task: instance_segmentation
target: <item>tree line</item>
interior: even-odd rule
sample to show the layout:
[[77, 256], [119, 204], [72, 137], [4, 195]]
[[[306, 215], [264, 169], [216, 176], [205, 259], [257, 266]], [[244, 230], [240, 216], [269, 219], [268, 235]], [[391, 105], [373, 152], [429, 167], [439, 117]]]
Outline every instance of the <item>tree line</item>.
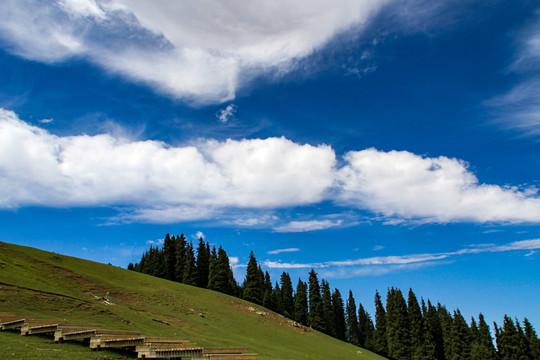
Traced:
[[540, 360], [540, 341], [532, 325], [526, 317], [522, 322], [505, 315], [501, 326], [494, 323], [495, 334], [493, 338], [489, 326], [481, 313], [467, 322], [458, 309], [451, 312], [438, 302], [435, 306], [430, 300], [419, 299], [410, 288], [406, 299], [400, 289], [388, 288], [385, 305], [377, 290], [374, 297], [375, 309], [374, 320], [360, 302], [358, 306], [350, 289], [345, 302], [337, 287], [332, 291], [329, 282], [323, 279], [319, 280], [316, 272], [311, 268], [307, 282], [298, 279], [295, 289], [288, 273], [283, 271], [278, 282], [273, 283], [268, 271], [264, 271], [251, 251], [243, 284], [238, 284], [234, 277], [226, 251], [221, 246], [216, 250], [200, 237], [196, 251], [192, 242], [187, 242], [184, 235], [172, 236], [166, 234], [161, 248], [152, 246], [143, 254], [140, 263], [128, 265], [128, 269], [170, 280], [226, 293], [266, 307], [304, 326], [308, 326], [341, 340], [366, 348], [390, 359], [402, 360]]

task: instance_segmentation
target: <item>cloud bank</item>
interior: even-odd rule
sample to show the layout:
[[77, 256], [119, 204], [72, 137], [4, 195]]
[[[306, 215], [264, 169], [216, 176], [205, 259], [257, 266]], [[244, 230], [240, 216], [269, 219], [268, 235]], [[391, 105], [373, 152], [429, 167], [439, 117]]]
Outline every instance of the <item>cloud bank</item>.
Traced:
[[5, 0], [0, 15], [0, 37], [11, 52], [25, 58], [48, 63], [57, 63], [73, 58], [83, 58], [112, 73], [122, 75], [136, 82], [142, 82], [152, 86], [163, 93], [197, 103], [223, 102], [233, 98], [238, 87], [253, 78], [268, 71], [283, 73], [291, 69], [295, 60], [306, 57], [329, 41], [337, 34], [354, 26], [361, 27], [390, 0], [357, 1], [353, 0], [318, 0], [307, 3], [278, 0], [270, 2], [259, 2], [204, 0], [193, 2], [166, 0], [64, 0], [50, 1], [28, 0]]
[[[173, 147], [159, 141], [135, 141], [107, 134], [96, 135], [58, 136], [23, 121], [13, 112], [0, 109], [0, 207], [5, 209], [32, 206], [74, 207], [79, 206], [119, 206], [125, 209], [116, 221], [141, 221], [167, 223], [214, 218], [220, 214], [229, 213], [240, 219], [256, 211], [270, 211], [330, 201], [349, 210], [366, 210], [393, 222], [484, 222], [538, 223], [540, 218], [540, 200], [534, 188], [521, 189], [480, 183], [464, 161], [445, 157], [428, 158], [404, 151], [385, 152], [374, 149], [348, 152], [339, 162], [333, 149], [326, 145], [299, 144], [285, 138], [250, 139], [221, 141], [205, 140], [193, 145]], [[284, 232], [313, 231], [340, 226], [344, 220], [338, 218], [291, 222], [279, 225], [274, 216], [264, 215], [271, 219], [274, 230]], [[245, 226], [256, 225], [257, 221], [246, 221]]]

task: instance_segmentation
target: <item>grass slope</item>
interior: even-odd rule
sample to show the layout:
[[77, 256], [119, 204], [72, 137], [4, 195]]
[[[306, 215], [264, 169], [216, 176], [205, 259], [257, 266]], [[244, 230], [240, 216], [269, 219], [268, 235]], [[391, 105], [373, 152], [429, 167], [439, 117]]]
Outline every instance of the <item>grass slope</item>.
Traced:
[[[291, 321], [279, 315], [245, 301], [216, 292], [156, 278], [116, 267], [21, 246], [0, 242], [0, 312], [11, 312], [21, 315], [38, 318], [66, 320], [74, 324], [90, 324], [112, 329], [136, 330], [147, 336], [187, 337], [200, 346], [246, 346], [259, 355], [259, 359], [343, 359], [374, 360], [383, 358], [368, 351], [340, 341], [310, 329], [294, 327]], [[11, 358], [13, 347], [20, 348], [21, 338], [26, 340], [27, 348], [40, 348], [31, 344], [31, 337], [16, 337], [12, 334], [0, 333], [0, 358]], [[72, 353], [69, 358], [76, 359], [92, 359], [81, 347]], [[94, 298], [103, 296], [110, 291], [110, 300], [115, 305], [108, 305]], [[64, 345], [55, 345], [49, 352], [62, 349]], [[169, 325], [154, 321], [153, 319], [165, 320]], [[16, 338], [18, 345], [12, 342]]]

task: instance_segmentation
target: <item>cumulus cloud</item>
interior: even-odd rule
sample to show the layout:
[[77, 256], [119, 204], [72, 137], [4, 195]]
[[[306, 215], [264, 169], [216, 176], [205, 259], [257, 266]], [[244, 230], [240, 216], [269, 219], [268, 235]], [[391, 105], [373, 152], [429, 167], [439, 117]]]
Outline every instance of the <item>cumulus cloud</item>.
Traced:
[[11, 52], [29, 59], [47, 62], [60, 62], [73, 57], [83, 58], [114, 73], [123, 75], [134, 81], [146, 83], [171, 96], [201, 103], [228, 101], [233, 98], [236, 90], [241, 84], [262, 73], [269, 71], [288, 72], [295, 60], [307, 56], [330, 40], [337, 34], [353, 26], [361, 27], [390, 0], [357, 1], [353, 0], [320, 0], [292, 4], [288, 1], [257, 2], [206, 0], [191, 2], [168, 0], [64, 0], [50, 1], [28, 0], [5, 0], [0, 15], [0, 34]]
[[137, 219], [199, 219], [209, 217], [225, 207], [250, 208], [272, 208], [308, 204], [321, 201], [334, 181], [335, 152], [326, 145], [314, 146], [297, 144], [284, 138], [275, 138], [217, 142], [213, 140], [204, 142], [196, 146], [172, 147], [158, 141], [134, 141], [105, 134], [90, 136], [86, 135], [59, 137], [22, 121], [11, 111], [0, 110], [0, 206], [5, 208], [29, 205], [70, 206], [133, 205], [138, 209], [128, 216]]
[[204, 140], [194, 145], [173, 147], [159, 141], [134, 141], [124, 137], [105, 134], [95, 135], [59, 136], [20, 120], [15, 113], [0, 108], [0, 208], [13, 208], [28, 206], [114, 206], [121, 209], [120, 215], [110, 219], [110, 223], [131, 221], [161, 223], [215, 219], [238, 226], [272, 227], [279, 232], [298, 232], [322, 230], [343, 225], [343, 215], [305, 221], [290, 221], [285, 223], [273, 214], [275, 210], [330, 201], [344, 208], [369, 211], [390, 222], [473, 222], [538, 223], [540, 216], [540, 201], [534, 188], [522, 189], [480, 183], [464, 162], [446, 157], [428, 158], [404, 151], [385, 152], [372, 149], [348, 152], [339, 166], [333, 149], [326, 145], [299, 144], [284, 138], [229, 140]]
[[416, 254], [395, 256], [384, 256], [346, 260], [330, 261], [315, 263], [285, 263], [277, 261], [264, 261], [263, 264], [269, 268], [284, 269], [324, 269], [324, 277], [337, 277], [341, 278], [372, 275], [382, 275], [399, 271], [408, 271], [428, 266], [432, 266], [447, 263], [456, 257], [468, 254], [495, 253], [514, 251], [531, 251], [523, 256], [532, 256], [536, 250], [540, 249], [540, 239], [517, 241], [502, 245], [494, 245], [475, 247], [467, 247], [458, 251], [439, 253]]
[[226, 107], [227, 108], [222, 109], [217, 112], [216, 116], [220, 122], [225, 123], [226, 123], [232, 119], [233, 119], [236, 112], [236, 105], [232, 104], [231, 104]]
[[339, 170], [338, 178], [342, 191], [338, 198], [350, 206], [367, 209], [381, 214], [386, 218], [402, 220], [412, 220], [420, 222], [439, 222], [443, 223], [460, 221], [481, 222], [537, 222], [540, 215], [540, 199], [536, 197], [534, 188], [523, 190], [479, 183], [475, 175], [469, 171], [465, 162], [447, 157], [427, 158], [405, 151], [395, 151], [385, 152], [374, 149], [368, 149], [361, 151], [352, 151], [345, 155], [346, 165]]

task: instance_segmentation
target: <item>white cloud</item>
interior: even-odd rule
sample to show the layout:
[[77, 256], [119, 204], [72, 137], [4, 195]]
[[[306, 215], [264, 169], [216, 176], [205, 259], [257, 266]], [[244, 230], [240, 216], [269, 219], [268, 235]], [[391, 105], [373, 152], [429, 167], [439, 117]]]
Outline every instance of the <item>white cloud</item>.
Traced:
[[540, 200], [535, 195], [535, 188], [530, 188], [523, 191], [516, 188], [504, 188], [496, 185], [480, 184], [477, 178], [467, 169], [467, 165], [462, 161], [445, 157], [427, 158], [405, 151], [395, 151], [385, 152], [374, 149], [360, 151], [352, 151], [345, 155], [346, 165], [340, 169], [338, 177], [341, 187], [340, 200], [350, 206], [367, 209], [381, 214], [387, 218], [423, 222], [438, 222], [442, 223], [459, 221], [482, 222], [537, 222], [540, 217]]
[[164, 239], [157, 239], [155, 240], [147, 240], [146, 243], [148, 245], [154, 245], [158, 246], [163, 245], [164, 241]]
[[204, 219], [219, 213], [220, 209], [228, 207], [260, 209], [293, 206], [315, 203], [322, 200], [333, 182], [335, 159], [334, 151], [328, 146], [300, 145], [284, 138], [275, 138], [218, 142], [213, 140], [201, 143], [196, 146], [172, 147], [157, 141], [133, 141], [108, 135], [59, 137], [19, 120], [13, 112], [0, 110], [0, 207], [17, 207], [29, 205], [64, 206], [93, 206], [110, 205], [133, 206], [137, 209], [124, 215], [135, 220], [165, 222], [174, 220]]
[[292, 221], [288, 223], [274, 228], [275, 232], [307, 232], [312, 231], [323, 230], [342, 225], [342, 220], [333, 221], [329, 220], [311, 220], [309, 221]]
[[92, 136], [82, 135], [60, 137], [20, 120], [13, 112], [0, 109], [0, 208], [15, 208], [25, 206], [114, 206], [120, 208], [120, 214], [109, 221], [113, 223], [132, 221], [162, 223], [211, 219], [241, 226], [273, 227], [277, 232], [298, 232], [322, 230], [343, 225], [345, 214], [308, 221], [291, 221], [284, 224], [271, 212], [277, 209], [315, 204], [331, 200], [342, 206], [374, 212], [387, 221], [396, 223], [407, 222], [423, 223], [470, 222], [538, 223], [540, 216], [540, 202], [535, 188], [521, 189], [480, 183], [464, 162], [446, 157], [428, 158], [404, 151], [383, 152], [373, 149], [350, 152], [344, 156], [343, 165], [338, 168], [334, 150], [326, 145], [298, 144], [284, 138], [252, 139], [219, 141], [205, 140], [193, 145], [173, 147], [158, 141], [134, 141], [123, 137], [106, 134]]
[[198, 103], [227, 101], [233, 98], [238, 87], [262, 73], [270, 71], [286, 72], [292, 68], [295, 60], [307, 56], [330, 40], [337, 34], [353, 26], [361, 27], [390, 0], [357, 1], [353, 0], [318, 0], [307, 3], [286, 1], [258, 2], [205, 0], [194, 2], [167, 0], [65, 0], [51, 1], [26, 0], [5, 0], [0, 15], [0, 37], [9, 44], [10, 51], [25, 58], [47, 62], [59, 62], [71, 57], [84, 58], [114, 73], [121, 74], [134, 81], [146, 83], [167, 94]]
[[226, 108], [222, 109], [217, 112], [216, 116], [220, 122], [225, 123], [226, 123], [232, 119], [233, 119], [235, 114], [236, 114], [237, 109], [236, 105], [232, 104], [229, 104]]
[[47, 118], [49, 119], [42, 119], [38, 121], [43, 124], [48, 124], [53, 122], [54, 120], [51, 118]]
[[202, 239], [200, 238], [204, 239], [205, 237], [204, 233], [200, 231], [197, 231], [195, 235], [195, 237], [198, 239]]
[[287, 248], [285, 249], [278, 249], [266, 252], [268, 253], [266, 254], [275, 255], [282, 253], [295, 252], [301, 251], [298, 249], [300, 248]]
[[277, 269], [324, 269], [324, 276], [344, 278], [348, 277], [374, 275], [383, 275], [392, 272], [418, 269], [423, 267], [444, 264], [459, 256], [486, 253], [497, 253], [513, 251], [531, 251], [523, 256], [530, 256], [534, 254], [536, 250], [540, 249], [540, 238], [531, 240], [517, 241], [499, 246], [482, 244], [479, 246], [470, 246], [460, 250], [451, 252], [427, 254], [418, 254], [364, 258], [345, 260], [310, 263], [285, 263], [278, 261], [263, 261], [264, 266]]

